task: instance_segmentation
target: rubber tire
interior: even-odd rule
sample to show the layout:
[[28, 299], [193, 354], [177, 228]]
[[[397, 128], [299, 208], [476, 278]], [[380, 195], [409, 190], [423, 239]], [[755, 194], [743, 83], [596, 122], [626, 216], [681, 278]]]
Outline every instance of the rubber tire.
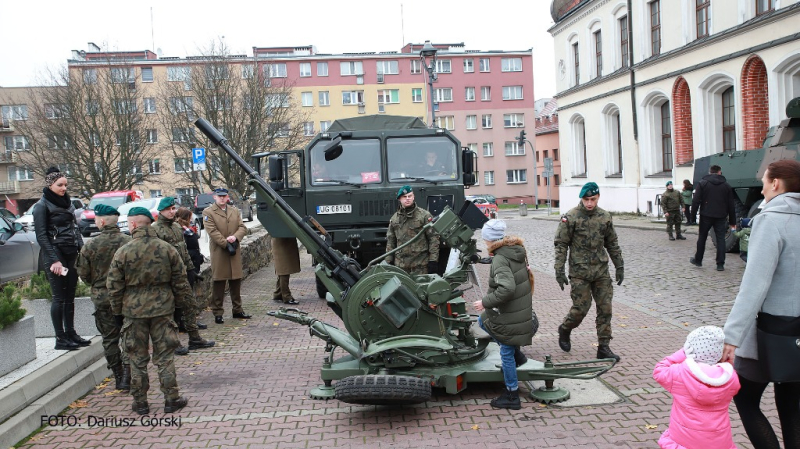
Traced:
[[321, 281], [318, 277], [315, 276], [316, 287], [316, 291], [320, 299], [324, 299], [326, 298], [326, 294], [328, 291], [326, 287]]
[[406, 405], [422, 403], [429, 400], [431, 396], [431, 386], [428, 380], [410, 376], [390, 375], [364, 375], [346, 377], [335, 384], [335, 394], [337, 399], [343, 402], [354, 404], [379, 405]]
[[762, 203], [763, 199], [756, 201], [751, 207], [747, 215], [748, 218], [752, 218], [759, 214], [761, 210], [759, 207]]

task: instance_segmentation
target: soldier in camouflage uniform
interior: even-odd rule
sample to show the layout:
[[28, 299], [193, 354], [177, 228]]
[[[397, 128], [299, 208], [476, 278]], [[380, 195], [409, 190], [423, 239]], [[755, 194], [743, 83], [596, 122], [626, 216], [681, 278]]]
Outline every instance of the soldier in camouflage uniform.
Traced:
[[667, 223], [667, 232], [670, 240], [674, 241], [676, 236], [673, 236], [673, 224], [678, 240], [687, 240], [682, 236], [681, 229], [681, 209], [684, 205], [682, 194], [674, 189], [672, 180], [666, 183], [666, 190], [661, 196], [661, 206], [664, 211]]
[[149, 382], [147, 367], [150, 360], [149, 341], [153, 342], [153, 362], [157, 368], [161, 389], [165, 397], [164, 413], [172, 413], [187, 405], [187, 400], [179, 395], [173, 353], [180, 343], [178, 338], [177, 325], [172, 318], [176, 303], [187, 301], [191, 294], [186, 275], [186, 269], [177, 250], [169, 244], [158, 238], [155, 231], [151, 226], [152, 216], [148, 210], [140, 207], [133, 207], [128, 213], [128, 225], [132, 232], [132, 241], [120, 248], [114, 256], [107, 278], [108, 293], [114, 315], [121, 328], [121, 342], [129, 357], [131, 366], [131, 394], [134, 399], [132, 410], [141, 415], [149, 414], [149, 405], [147, 401]]
[[[158, 237], [173, 246], [181, 256], [184, 265], [187, 269], [186, 273], [189, 284], [193, 286], [197, 274], [194, 269], [194, 264], [189, 254], [183, 234], [183, 228], [174, 220], [177, 209], [174, 198], [170, 197], [163, 197], [157, 207], [159, 214], [158, 220], [152, 226]], [[203, 339], [199, 333], [199, 326], [197, 322], [197, 317], [202, 309], [194, 295], [190, 295], [185, 304], [176, 303], [176, 309], [182, 310], [184, 324], [186, 331], [189, 335], [188, 349], [181, 345], [175, 351], [175, 355], [186, 355], [191, 350], [213, 347], [216, 342]]]
[[103, 338], [103, 346], [108, 368], [114, 373], [116, 389], [123, 391], [130, 391], [130, 368], [127, 353], [120, 350], [120, 329], [116, 324], [109, 300], [106, 285], [106, 280], [112, 259], [117, 249], [130, 241], [130, 237], [122, 233], [117, 225], [118, 218], [120, 214], [116, 209], [107, 205], [101, 204], [95, 207], [95, 222], [101, 234], [84, 245], [78, 257], [76, 268], [77, 272], [84, 282], [91, 286], [91, 295], [95, 310], [94, 314], [96, 326]]
[[[400, 203], [399, 209], [391, 218], [388, 226], [386, 252], [390, 251], [407, 242], [420, 232], [423, 226], [431, 220], [432, 216], [429, 211], [418, 207], [414, 201], [414, 194], [410, 186], [406, 185], [399, 189], [397, 196]], [[423, 237], [396, 253], [386, 258], [387, 262], [395, 265], [412, 275], [436, 273], [438, 267], [439, 247], [439, 237], [429, 228]]]
[[562, 290], [569, 282], [565, 272], [565, 264], [569, 251], [569, 279], [572, 283], [571, 292], [573, 306], [558, 329], [560, 348], [568, 353], [571, 349], [570, 336], [571, 330], [580, 325], [591, 305], [594, 296], [597, 311], [596, 326], [599, 346], [597, 353], [597, 358], [613, 358], [619, 361], [619, 357], [610, 350], [613, 286], [608, 270], [608, 261], [609, 255], [615, 266], [617, 285], [621, 285], [624, 275], [622, 255], [610, 214], [596, 205], [599, 199], [599, 189], [596, 183], [590, 182], [583, 186], [580, 192], [581, 203], [562, 216], [555, 238], [555, 267], [556, 279]]

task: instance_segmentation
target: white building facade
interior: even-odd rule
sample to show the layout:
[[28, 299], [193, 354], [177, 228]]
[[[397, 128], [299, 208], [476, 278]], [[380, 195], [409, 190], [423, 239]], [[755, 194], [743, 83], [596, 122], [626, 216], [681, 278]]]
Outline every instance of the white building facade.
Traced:
[[684, 178], [694, 181], [693, 159], [725, 151], [744, 151], [760, 147], [768, 129], [786, 118], [785, 105], [800, 93], [800, 0], [553, 0], [551, 10], [555, 24], [549, 31], [554, 36], [562, 161], [561, 207], [565, 210], [577, 205], [580, 187], [589, 180], [599, 183], [603, 207], [609, 211], [655, 213], [656, 195], [665, 191], [665, 183], [671, 179], [679, 189]]

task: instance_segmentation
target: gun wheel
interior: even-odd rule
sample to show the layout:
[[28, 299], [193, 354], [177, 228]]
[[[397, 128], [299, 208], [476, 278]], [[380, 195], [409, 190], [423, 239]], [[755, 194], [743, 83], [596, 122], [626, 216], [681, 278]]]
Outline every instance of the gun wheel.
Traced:
[[362, 376], [352, 376], [342, 379], [336, 383], [335, 388], [336, 398], [343, 402], [355, 404], [380, 405], [405, 405], [423, 403], [431, 398], [431, 385], [427, 380], [409, 376], [389, 375], [364, 375]]
[[335, 398], [335, 392], [333, 387], [329, 386], [322, 385], [315, 388], [310, 391], [310, 398], [318, 400], [326, 400]]
[[538, 402], [546, 404], [557, 403], [564, 402], [570, 398], [570, 394], [568, 390], [557, 387], [541, 387], [530, 392], [530, 398]]

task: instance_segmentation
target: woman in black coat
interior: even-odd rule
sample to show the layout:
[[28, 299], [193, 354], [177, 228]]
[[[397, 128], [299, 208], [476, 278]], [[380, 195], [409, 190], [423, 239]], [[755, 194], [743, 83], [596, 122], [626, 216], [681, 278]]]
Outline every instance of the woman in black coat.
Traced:
[[88, 346], [90, 342], [80, 337], [74, 330], [74, 301], [78, 275], [75, 269], [75, 264], [83, 241], [75, 221], [74, 208], [67, 193], [67, 180], [66, 175], [53, 166], [46, 173], [42, 199], [35, 204], [33, 211], [35, 232], [52, 292], [51, 317], [56, 335], [56, 350], [74, 350], [82, 346]]

